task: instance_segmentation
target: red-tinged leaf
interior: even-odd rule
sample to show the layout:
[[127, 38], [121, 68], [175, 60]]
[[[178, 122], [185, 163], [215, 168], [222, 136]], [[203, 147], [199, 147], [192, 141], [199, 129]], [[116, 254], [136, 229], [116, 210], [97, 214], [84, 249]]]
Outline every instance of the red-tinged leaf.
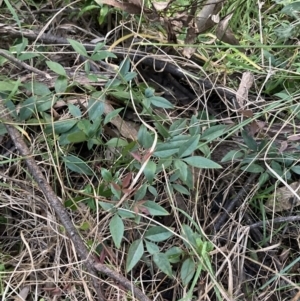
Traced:
[[120, 191], [121, 191], [121, 187], [116, 183], [112, 182], [111, 185], [113, 186], [115, 190]]
[[130, 153], [134, 159], [138, 161], [138, 162], [142, 162], [142, 159], [140, 155], [136, 153], [130, 152]]
[[139, 209], [140, 213], [144, 213], [143, 214], [148, 216], [149, 214], [150, 216], [150, 213], [148, 209], [144, 207], [140, 207]]
[[129, 0], [129, 2], [139, 7], [143, 7], [143, 2], [140, 0]]
[[130, 193], [131, 189], [123, 188], [122, 187], [122, 192], [125, 193]]
[[104, 247], [101, 251], [99, 258], [100, 263], [104, 264], [105, 257], [107, 256], [107, 253]]
[[52, 292], [56, 290], [60, 290], [59, 289], [58, 287], [46, 287], [42, 289], [44, 290], [42, 291], [47, 291]]
[[145, 207], [143, 206], [146, 201], [144, 199], [143, 201], [139, 201], [136, 205], [135, 207], [136, 207], [138, 211], [137, 213], [140, 213], [138, 212], [145, 214], [145, 215], [149, 215], [150, 214], [149, 210]]
[[147, 210], [147, 214], [149, 215], [158, 216], [164, 216], [169, 215], [168, 211], [167, 211], [162, 207], [156, 203], [157, 202], [146, 200], [148, 201], [143, 201], [143, 210]]
[[263, 129], [265, 127], [266, 123], [267, 122], [261, 121], [256, 121], [256, 123], [260, 129]]
[[148, 158], [152, 156], [153, 152], [147, 151], [148, 152], [144, 155], [143, 159], [143, 162], [145, 162]]
[[128, 188], [130, 184], [132, 178], [132, 174], [130, 171], [122, 180], [122, 187], [124, 188]]

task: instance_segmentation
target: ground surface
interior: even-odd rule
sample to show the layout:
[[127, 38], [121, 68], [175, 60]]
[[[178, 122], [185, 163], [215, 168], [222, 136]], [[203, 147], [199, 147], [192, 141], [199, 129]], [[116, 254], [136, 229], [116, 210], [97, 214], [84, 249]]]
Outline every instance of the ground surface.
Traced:
[[298, 2], [281, 1], [260, 3], [233, 0], [221, 2], [148, 2], [131, 1], [124, 3], [115, 1], [93, 2], [3, 2], [1, 7], [0, 40], [1, 157], [0, 222], [0, 293], [3, 300], [170, 300], [298, 300], [300, 275], [299, 256], [299, 182], [300, 166], [299, 105]]

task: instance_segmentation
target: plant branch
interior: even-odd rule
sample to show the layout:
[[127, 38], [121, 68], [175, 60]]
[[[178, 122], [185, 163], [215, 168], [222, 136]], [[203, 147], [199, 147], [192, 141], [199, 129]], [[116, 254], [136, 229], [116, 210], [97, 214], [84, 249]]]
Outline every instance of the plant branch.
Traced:
[[124, 287], [133, 292], [134, 295], [138, 297], [140, 301], [150, 301], [141, 291], [133, 286], [131, 282], [124, 277], [116, 274], [116, 273], [104, 265], [94, 263], [96, 262], [95, 258], [90, 253], [84, 243], [61, 202], [47, 181], [22, 137], [17, 129], [13, 125], [13, 120], [6, 114], [7, 110], [5, 108], [3, 99], [0, 98], [0, 117], [5, 125], [10, 136], [16, 147], [20, 153], [22, 155], [31, 174], [51, 206], [55, 211], [66, 231], [73, 243], [78, 254], [82, 260], [84, 260], [85, 265], [88, 272], [91, 276], [93, 286], [97, 293], [99, 301], [105, 301], [105, 298], [99, 283], [96, 270], [97, 270], [111, 277], [120, 281]]
[[[182, 67], [173, 64], [164, 60], [165, 57], [159, 60], [160, 56], [150, 56], [147, 54], [138, 52], [134, 50], [128, 53], [121, 49], [110, 49], [118, 58], [123, 58], [128, 55], [131, 59], [131, 60], [137, 64], [142, 63], [155, 69], [155, 70], [159, 70], [164, 71], [171, 74], [176, 77], [183, 78], [183, 77], [188, 78], [194, 81], [198, 84], [200, 89], [206, 90], [212, 90], [219, 94], [220, 96], [225, 97], [229, 100], [234, 101], [236, 97], [234, 91], [228, 91], [228, 88], [213, 84], [211, 81], [204, 79], [199, 78], [198, 76], [190, 72], [185, 71]], [[12, 26], [0, 23], [0, 36], [4, 34], [8, 34], [12, 37], [25, 37], [31, 40], [38, 41], [47, 44], [56, 44], [71, 45], [66, 38], [60, 37], [54, 35], [42, 33], [30, 30], [24, 30], [20, 31]], [[84, 43], [83, 46], [89, 51], [94, 51], [96, 44], [88, 44]], [[107, 46], [102, 49], [109, 49]]]
[[81, 238], [77, 230], [73, 224], [64, 207], [59, 199], [47, 181], [37, 164], [34, 158], [19, 132], [13, 125], [13, 120], [9, 116], [5, 114], [6, 110], [3, 104], [4, 100], [0, 99], [0, 117], [2, 118], [2, 122], [5, 124], [7, 131], [19, 152], [23, 156], [27, 166], [31, 174], [53, 209], [54, 209], [61, 222], [65, 229], [67, 233], [70, 237], [81, 259], [84, 260], [87, 270], [91, 275], [93, 286], [97, 293], [99, 301], [105, 301], [104, 295], [98, 281], [98, 277], [93, 265], [94, 260], [91, 257], [89, 252]]
[[18, 66], [34, 73], [44, 76], [49, 79], [51, 78], [51, 76], [45, 72], [41, 71], [40, 70], [29, 65], [19, 60], [13, 56], [8, 54], [8, 53], [1, 49], [0, 50], [0, 56], [2, 56], [10, 61], [14, 63]]
[[127, 279], [123, 276], [107, 267], [106, 265], [99, 263], [95, 263], [94, 267], [100, 272], [103, 273], [113, 279], [122, 284], [128, 291], [132, 291], [132, 294], [140, 301], [150, 301], [150, 299], [138, 288], [134, 287], [132, 283]]

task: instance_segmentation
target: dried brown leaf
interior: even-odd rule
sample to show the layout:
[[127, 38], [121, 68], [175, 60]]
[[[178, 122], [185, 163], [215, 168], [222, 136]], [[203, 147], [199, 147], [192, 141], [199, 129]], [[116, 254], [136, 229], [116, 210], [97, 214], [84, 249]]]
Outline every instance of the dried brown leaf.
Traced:
[[282, 153], [287, 149], [288, 145], [287, 141], [283, 141], [282, 140], [281, 145], [279, 149], [279, 152]]
[[164, 2], [154, 2], [152, 3], [154, 7], [157, 11], [162, 11], [167, 8], [170, 2], [171, 1], [166, 1]]
[[133, 4], [138, 7], [141, 7], [142, 9], [143, 5], [143, 1], [141, 0], [127, 0], [132, 4]]
[[[232, 14], [230, 14], [227, 16], [218, 23], [216, 30], [216, 35], [219, 40], [225, 43], [232, 45], [240, 45], [239, 41], [236, 38], [229, 26], [229, 22], [232, 16]], [[245, 50], [240, 48], [240, 51], [243, 52]]]
[[[185, 44], [194, 44], [195, 40], [197, 35], [196, 28], [191, 26], [190, 28], [189, 26], [187, 33], [185, 41]], [[183, 55], [188, 58], [189, 58], [195, 53], [196, 49], [196, 47], [186, 46], [185, 48], [184, 46]]]
[[249, 133], [252, 137], [258, 132], [259, 132], [260, 128], [256, 121], [252, 121], [254, 122], [251, 122], [249, 126], [248, 125]]
[[18, 295], [19, 296], [14, 297], [14, 300], [17, 301], [23, 301], [27, 300], [28, 296], [30, 292], [30, 286], [24, 286], [20, 291]]
[[[277, 189], [274, 195], [271, 196], [267, 201], [265, 205], [266, 209], [270, 211], [280, 212], [281, 211], [289, 210], [295, 206], [299, 206], [300, 202], [296, 196], [290, 191], [290, 189], [285, 186]], [[297, 193], [298, 193], [300, 185], [300, 184], [299, 180], [298, 182], [294, 182], [288, 185]]]
[[238, 89], [236, 93], [236, 99], [241, 109], [245, 109], [244, 108], [247, 103], [249, 91], [252, 86], [254, 81], [254, 77], [252, 73], [247, 71], [248, 72], [244, 72]]
[[296, 141], [300, 140], [300, 134], [296, 134], [288, 136], [288, 138], [286, 138], [290, 141]]
[[212, 20], [212, 16], [217, 15], [220, 11], [223, 5], [223, 1], [209, 0], [207, 0], [203, 6], [202, 10], [197, 14], [196, 18], [196, 22], [198, 33], [202, 33], [213, 27], [216, 23]]
[[106, 4], [114, 7], [119, 8], [123, 11], [124, 11], [130, 14], [140, 14], [142, 10], [141, 7], [141, 6], [131, 3], [119, 2], [115, 0], [94, 0], [99, 4]]
[[[110, 122], [111, 123], [117, 128], [122, 136], [128, 139], [135, 141], [137, 140], [137, 130], [129, 123], [128, 123], [122, 119], [118, 114], [117, 116], [113, 118]], [[107, 102], [105, 102], [104, 114], [106, 115], [114, 110], [113, 106]]]
[[240, 113], [244, 116], [249, 118], [253, 117], [253, 111], [251, 110], [241, 110]]

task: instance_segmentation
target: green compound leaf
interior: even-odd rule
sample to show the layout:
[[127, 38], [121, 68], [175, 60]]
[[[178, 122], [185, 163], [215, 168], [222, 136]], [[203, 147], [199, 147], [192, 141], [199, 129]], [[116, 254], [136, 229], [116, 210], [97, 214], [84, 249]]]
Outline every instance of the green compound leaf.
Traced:
[[120, 248], [122, 239], [124, 235], [124, 225], [122, 220], [117, 214], [115, 215], [114, 215], [110, 222], [109, 226], [112, 237], [116, 247], [119, 249]]
[[183, 263], [181, 269], [180, 276], [182, 280], [183, 285], [185, 286], [190, 282], [193, 277], [195, 273], [195, 265], [194, 261], [191, 258], [187, 258]]
[[188, 140], [188, 141], [181, 145], [178, 152], [178, 155], [180, 158], [185, 157], [190, 155], [198, 148], [198, 144], [200, 137], [200, 135], [196, 135], [192, 137]]
[[222, 163], [225, 162], [223, 163], [230, 161], [236, 160], [241, 158], [245, 155], [244, 154], [242, 151], [232, 150], [230, 151], [223, 157], [221, 161]]
[[68, 119], [66, 120], [58, 121], [54, 123], [53, 124], [55, 133], [58, 134], [66, 133], [68, 131], [74, 127], [78, 121], [73, 119]]
[[241, 167], [241, 170], [253, 173], [263, 173], [265, 169], [261, 166], [259, 164], [251, 163], [253, 164], [249, 164]]
[[188, 168], [187, 164], [182, 161], [177, 159], [178, 160], [174, 160], [174, 165], [179, 172], [182, 180], [185, 181], [186, 181], [188, 174]]
[[228, 126], [226, 125], [214, 125], [216, 126], [211, 126], [211, 127], [205, 130], [201, 137], [201, 140], [211, 141], [223, 135], [228, 128]]
[[190, 192], [183, 186], [179, 184], [172, 184], [172, 187], [179, 192], [186, 195], [190, 195]]
[[87, 52], [85, 48], [82, 44], [75, 40], [69, 39], [67, 39], [68, 41], [75, 51], [76, 52], [81, 55], [85, 57], [89, 57], [88, 56]]
[[62, 158], [68, 169], [69, 169], [80, 174], [90, 175], [90, 176], [94, 174], [91, 168], [81, 159], [73, 155], [69, 155]]
[[66, 72], [63, 66], [60, 64], [56, 62], [50, 61], [46, 61], [47, 66], [54, 72], [59, 75], [62, 76], [67, 76]]
[[174, 105], [171, 103], [166, 99], [162, 97], [158, 96], [153, 96], [147, 99], [150, 100], [152, 105], [160, 108], [174, 108]]
[[152, 241], [157, 242], [165, 241], [173, 235], [169, 230], [163, 227], [159, 226], [153, 226], [155, 227], [151, 227], [145, 234], [145, 238], [146, 238]]
[[197, 243], [195, 238], [195, 234], [191, 228], [187, 224], [183, 224], [182, 227], [182, 234], [186, 239], [188, 242], [188, 244], [185, 240], [184, 243], [187, 247], [188, 248], [190, 248], [190, 245], [194, 247], [195, 248], [197, 248]]
[[71, 103], [68, 104], [69, 111], [73, 117], [74, 116], [76, 118], [80, 118], [82, 114], [81, 115], [81, 111], [78, 107]]
[[153, 256], [153, 260], [159, 269], [163, 272], [170, 277], [172, 277], [172, 268], [167, 255], [163, 253], [155, 253]]
[[223, 168], [220, 165], [209, 159], [199, 156], [191, 156], [193, 157], [185, 158], [182, 160], [184, 161], [191, 166], [199, 168], [203, 168], [207, 169], [209, 168], [214, 169]]
[[104, 125], [106, 125], [108, 123], [117, 116], [118, 116], [118, 115], [123, 109], [124, 108], [120, 108], [115, 110], [114, 110], [108, 113], [105, 118], [104, 121]]
[[300, 175], [300, 166], [298, 165], [294, 165], [296, 166], [291, 167], [291, 170], [295, 173], [299, 175]]
[[155, 162], [151, 161], [148, 161], [147, 165], [146, 165], [144, 170], [144, 174], [148, 182], [151, 184], [154, 178], [156, 170], [156, 166]]
[[124, 78], [129, 71], [130, 67], [130, 61], [129, 57], [126, 57], [121, 63], [120, 65], [119, 72], [121, 76], [122, 77]]
[[55, 82], [54, 88], [55, 86], [55, 92], [59, 94], [60, 93], [64, 93], [66, 90], [68, 86], [68, 79], [64, 76], [58, 76]]
[[146, 248], [149, 253], [150, 254], [152, 255], [156, 253], [159, 253], [159, 247], [155, 244], [149, 241], [145, 240]]
[[143, 242], [141, 239], [137, 239], [139, 240], [134, 241], [131, 245], [128, 252], [128, 256], [126, 262], [126, 271], [127, 273], [132, 270], [132, 269], [138, 262], [141, 258], [144, 253], [144, 249]]
[[247, 131], [243, 130], [242, 132], [242, 136], [244, 141], [248, 148], [254, 151], [257, 151], [257, 144], [253, 137], [250, 136]]
[[101, 117], [104, 112], [104, 110], [105, 106], [103, 101], [99, 100], [98, 100], [91, 98], [89, 101], [88, 106], [88, 110], [89, 120], [92, 121], [93, 121]]
[[146, 208], [148, 211], [150, 215], [157, 216], [165, 216], [169, 215], [169, 212], [167, 211], [162, 207], [155, 202], [153, 201], [145, 201], [142, 206]]

